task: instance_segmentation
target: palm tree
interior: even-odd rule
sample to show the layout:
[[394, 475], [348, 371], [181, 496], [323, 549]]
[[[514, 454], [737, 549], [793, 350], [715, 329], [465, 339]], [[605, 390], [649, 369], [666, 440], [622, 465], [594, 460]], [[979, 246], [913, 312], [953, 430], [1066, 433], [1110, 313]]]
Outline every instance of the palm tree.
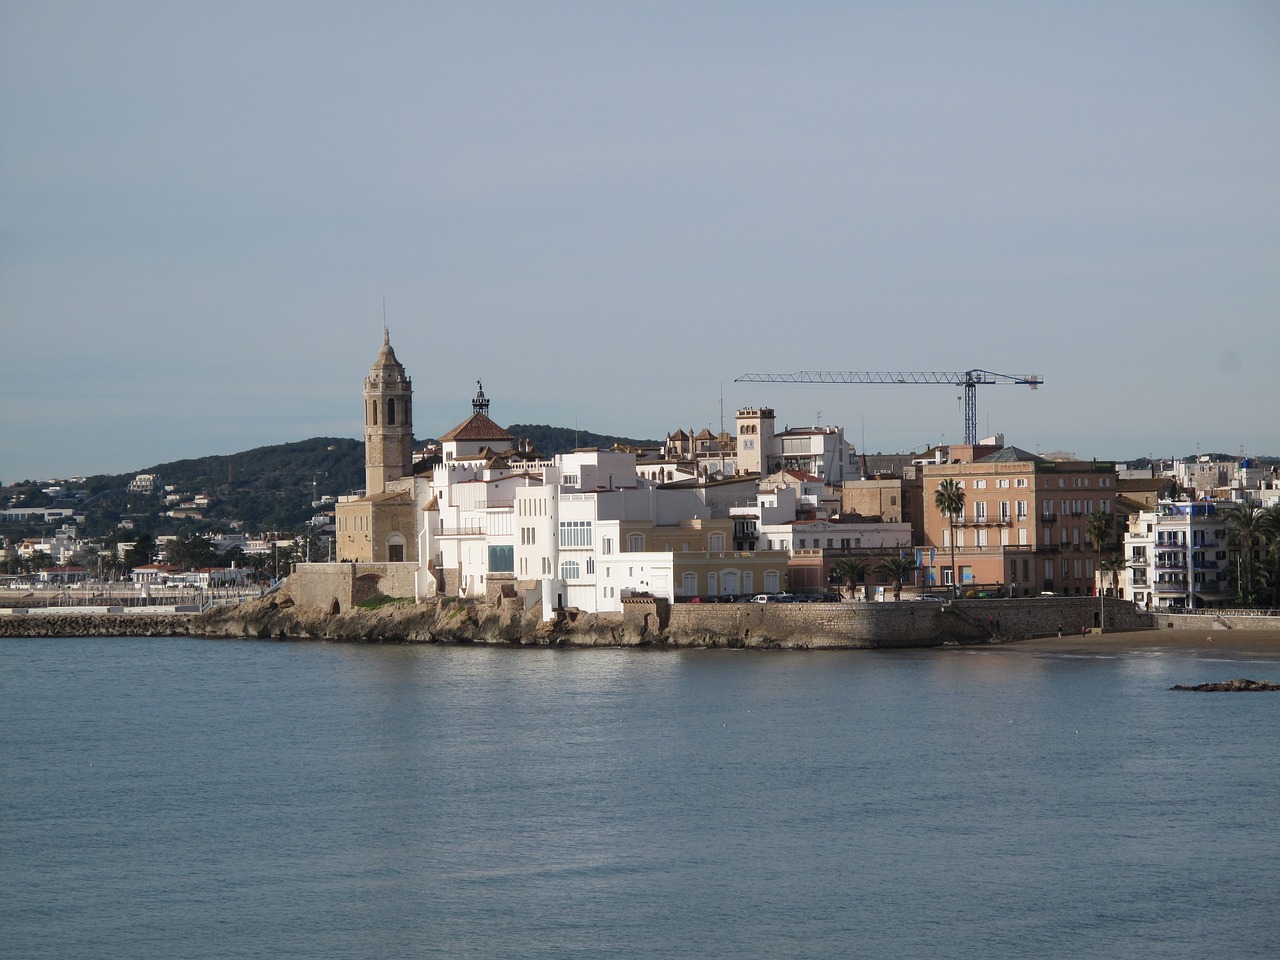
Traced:
[[844, 581], [852, 598], [856, 584], [863, 582], [868, 569], [866, 562], [860, 558], [850, 557], [842, 557], [833, 564], [832, 571]]
[[903, 581], [916, 570], [917, 566], [912, 558], [906, 557], [888, 557], [880, 561], [874, 569], [877, 574], [886, 576], [894, 580], [894, 598], [896, 602], [900, 600]]
[[1269, 606], [1273, 608], [1280, 606], [1280, 502], [1263, 509], [1260, 527], [1267, 546], [1265, 556], [1267, 564], [1267, 576], [1270, 582], [1271, 597]]
[[[1102, 565], [1101, 552], [1105, 544], [1109, 544], [1114, 538], [1114, 519], [1112, 514], [1099, 510], [1095, 510], [1086, 516], [1086, 536], [1095, 546], [1099, 579], [1101, 583], [1101, 569]], [[1099, 589], [1100, 610], [1099, 615], [1099, 627], [1105, 628], [1105, 589]]]
[[1237, 600], [1244, 606], [1253, 606], [1257, 600], [1256, 590], [1257, 586], [1254, 565], [1254, 549], [1264, 533], [1264, 511], [1255, 504], [1244, 502], [1231, 507], [1223, 512], [1229, 541], [1240, 553], [1237, 582]]
[[965, 492], [959, 481], [953, 478], [948, 478], [941, 481], [935, 493], [934, 503], [939, 512], [947, 517], [950, 531], [951, 567], [952, 576], [953, 596], [958, 596], [958, 581], [956, 573], [955, 551], [956, 545], [955, 528], [956, 518], [963, 515], [965, 503]]
[[1108, 557], [1101, 562], [1101, 570], [1109, 574], [1111, 582], [1111, 587], [1113, 591], [1113, 595], [1118, 597], [1118, 581], [1120, 573], [1126, 569], [1126, 563], [1123, 557], [1119, 555], [1113, 555]]

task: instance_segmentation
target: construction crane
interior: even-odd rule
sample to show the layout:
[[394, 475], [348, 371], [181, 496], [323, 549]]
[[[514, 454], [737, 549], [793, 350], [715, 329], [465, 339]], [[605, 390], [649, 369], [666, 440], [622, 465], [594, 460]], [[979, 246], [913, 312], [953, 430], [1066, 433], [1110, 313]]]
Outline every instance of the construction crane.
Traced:
[[965, 430], [965, 444], [976, 444], [978, 435], [976, 389], [979, 384], [1024, 384], [1036, 389], [1044, 380], [1036, 374], [1004, 374], [978, 369], [972, 369], [964, 372], [857, 372], [801, 371], [787, 374], [749, 373], [736, 378], [735, 382], [751, 382], [821, 384], [944, 384], [964, 387]]

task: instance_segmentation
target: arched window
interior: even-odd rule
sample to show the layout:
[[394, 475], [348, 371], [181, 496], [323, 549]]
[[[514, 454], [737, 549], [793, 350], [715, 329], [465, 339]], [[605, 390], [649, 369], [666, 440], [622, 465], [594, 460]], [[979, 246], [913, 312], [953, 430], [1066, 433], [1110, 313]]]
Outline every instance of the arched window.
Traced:
[[396, 402], [394, 398], [389, 398], [386, 403], [386, 419], [387, 425], [392, 426], [396, 425]]
[[709, 549], [713, 552], [723, 552], [725, 549], [725, 536], [721, 533], [712, 533], [709, 538]]
[[378, 401], [374, 400], [372, 401], [371, 416], [371, 424], [376, 426], [378, 423]]
[[627, 550], [633, 552], [639, 552], [644, 550], [644, 535], [640, 534], [629, 534], [627, 540]]
[[560, 578], [564, 580], [571, 580], [578, 579], [580, 570], [578, 562], [574, 560], [567, 560], [562, 562], [560, 572]]

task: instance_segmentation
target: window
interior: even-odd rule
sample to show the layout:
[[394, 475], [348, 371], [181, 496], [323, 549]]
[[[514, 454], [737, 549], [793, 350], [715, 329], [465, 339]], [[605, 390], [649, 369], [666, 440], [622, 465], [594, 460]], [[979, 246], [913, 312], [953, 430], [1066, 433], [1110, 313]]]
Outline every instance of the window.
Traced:
[[988, 545], [988, 530], [985, 528], [981, 528], [976, 531], [976, 545], [980, 547], [984, 547]]
[[645, 538], [643, 534], [637, 534], [633, 533], [628, 535], [627, 540], [627, 548], [629, 552], [638, 552], [644, 550]]
[[1000, 489], [1007, 489], [1009, 486], [1009, 480], [1006, 478], [1002, 478], [997, 480], [997, 487]]
[[1085, 514], [1089, 514], [1093, 512], [1093, 501], [1090, 499], [1085, 499], [1083, 505], [1083, 511]]
[[974, 481], [974, 489], [985, 489], [987, 484], [985, 479], [978, 479]]
[[949, 567], [943, 568], [943, 584], [948, 586], [953, 584], [953, 570]]
[[799, 549], [806, 549], [806, 538], [799, 538], [797, 545]]
[[898, 499], [896, 495], [891, 495], [889, 499], [891, 506], [897, 506], [897, 499]]
[[561, 521], [559, 525], [560, 533], [560, 546], [565, 547], [588, 547], [592, 545], [592, 521]]
[[613, 552], [613, 539], [610, 537], [604, 537], [602, 540], [601, 551], [603, 555], [611, 555]]
[[566, 580], [578, 579], [580, 570], [578, 562], [574, 560], [566, 560], [561, 563], [560, 574], [560, 578]]
[[1018, 500], [1016, 508], [1016, 515], [1018, 520], [1026, 520], [1028, 515], [1028, 501], [1024, 500]]
[[1044, 579], [1048, 581], [1052, 581], [1054, 574], [1054, 562], [1051, 558], [1044, 561]]
[[1026, 488], [1028, 484], [1027, 478], [1015, 478], [1015, 487], [1020, 488]]
[[1024, 546], [1028, 544], [1028, 533], [1027, 528], [1021, 526], [1018, 530], [1018, 544]]
[[1001, 522], [1009, 522], [1011, 519], [1010, 501], [1000, 501], [1000, 518]]
[[962, 565], [959, 570], [961, 582], [964, 583], [970, 583], [974, 582], [973, 568], [969, 565]]
[[396, 425], [396, 402], [394, 398], [389, 398], [386, 402], [386, 419], [387, 425], [392, 426]]
[[976, 501], [974, 504], [974, 520], [980, 522], [986, 521], [987, 517], [987, 505], [985, 501]]
[[509, 573], [514, 572], [514, 547], [509, 545], [489, 545], [488, 550], [488, 569], [490, 573]]

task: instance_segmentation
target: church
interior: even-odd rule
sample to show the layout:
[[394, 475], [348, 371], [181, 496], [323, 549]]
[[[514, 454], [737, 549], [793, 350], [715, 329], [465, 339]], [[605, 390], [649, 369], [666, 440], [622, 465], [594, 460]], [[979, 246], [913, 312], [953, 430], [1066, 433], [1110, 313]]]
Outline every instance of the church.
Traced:
[[766, 442], [773, 435], [771, 410], [739, 410], [757, 430], [751, 449], [771, 454], [740, 466], [731, 436], [681, 453], [702, 458], [688, 474], [664, 467], [660, 448], [582, 448], [548, 458], [498, 425], [489, 417], [489, 400], [478, 382], [470, 416], [441, 436], [431, 456], [414, 455], [412, 383], [384, 331], [383, 343], [362, 387], [367, 486], [361, 495], [340, 498], [335, 511], [337, 563], [297, 565], [293, 588], [310, 602], [336, 612], [377, 596], [428, 600], [440, 595], [516, 602], [548, 619], [565, 610], [621, 615], [627, 598], [672, 601], [696, 597], [741, 597], [787, 590], [789, 551], [766, 533], [762, 521], [795, 522], [800, 499], [761, 485], [761, 470], [776, 458]]

